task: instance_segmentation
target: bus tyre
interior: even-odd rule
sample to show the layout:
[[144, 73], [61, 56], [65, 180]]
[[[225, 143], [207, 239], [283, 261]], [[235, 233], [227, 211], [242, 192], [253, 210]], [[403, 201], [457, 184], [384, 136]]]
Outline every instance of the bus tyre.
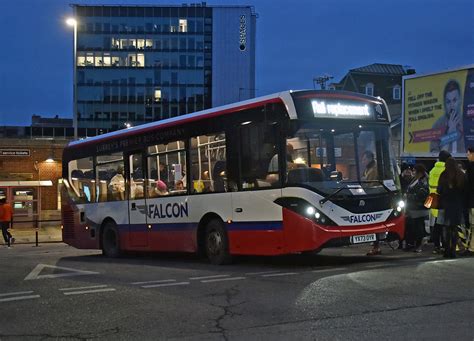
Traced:
[[229, 253], [229, 246], [227, 233], [221, 220], [213, 219], [208, 223], [206, 227], [205, 246], [205, 251], [208, 258], [211, 263], [217, 265], [229, 264], [232, 259]]
[[104, 227], [102, 235], [102, 247], [103, 255], [111, 258], [115, 258], [120, 256], [120, 246], [118, 230], [116, 224], [112, 222], [107, 222]]

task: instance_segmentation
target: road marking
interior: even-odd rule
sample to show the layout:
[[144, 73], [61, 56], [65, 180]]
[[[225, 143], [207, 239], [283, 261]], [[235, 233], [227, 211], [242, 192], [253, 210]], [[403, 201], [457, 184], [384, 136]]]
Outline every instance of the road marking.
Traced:
[[163, 283], [176, 282], [176, 280], [174, 279], [168, 279], [164, 280], [155, 280], [151, 281], [137, 282], [133, 282], [129, 284], [136, 285], [146, 284], [153, 283]]
[[24, 296], [12, 297], [0, 299], [0, 302], [7, 302], [12, 301], [23, 300], [39, 298], [41, 296], [39, 295], [30, 295], [28, 296]]
[[379, 264], [366, 265], [365, 268], [377, 268], [386, 266], [390, 265], [387, 263], [383, 264], [383, 263]]
[[98, 285], [94, 286], [79, 287], [69, 288], [60, 288], [57, 290], [63, 291], [80, 290], [86, 289], [90, 289], [103, 288], [108, 286], [106, 285]]
[[93, 293], [106, 292], [114, 291], [117, 289], [113, 288], [103, 288], [105, 289], [90, 290], [80, 291], [68, 292], [64, 292], [64, 295], [76, 295]]
[[189, 282], [177, 282], [175, 283], [168, 283], [156, 284], [141, 286], [143, 288], [151, 288], [162, 287], [175, 286], [188, 285], [191, 283]]
[[245, 277], [230, 277], [228, 278], [221, 278], [215, 279], [203, 280], [200, 282], [205, 283], [218, 282], [227, 281], [242, 280], [247, 278]]
[[208, 276], [196, 277], [192, 277], [188, 279], [192, 280], [196, 280], [209, 279], [216, 278], [229, 277], [231, 276], [227, 274], [225, 275], [218, 275]]
[[323, 269], [312, 270], [311, 272], [316, 273], [321, 273], [335, 271], [339, 271], [346, 270], [348, 269], [344, 267], [340, 267], [340, 268]]
[[[88, 271], [75, 269], [71, 268], [55, 266], [43, 264], [38, 264], [25, 278], [24, 280], [30, 280], [41, 279], [52, 278], [67, 277], [84, 275], [88, 275], [99, 274], [98, 272]], [[63, 271], [69, 271], [66, 273], [53, 274], [45, 275], [40, 275], [41, 271], [46, 268], [55, 269], [65, 270]]]
[[30, 294], [34, 292], [32, 291], [21, 291], [23, 292], [18, 292], [4, 293], [0, 294], [0, 297], [11, 296], [17, 295]]
[[263, 272], [255, 272], [245, 273], [245, 275], [261, 275], [273, 273], [277, 273], [281, 271], [265, 271]]
[[273, 277], [282, 276], [295, 275], [299, 273], [293, 272], [288, 272], [286, 273], [278, 273], [262, 275], [262, 277]]

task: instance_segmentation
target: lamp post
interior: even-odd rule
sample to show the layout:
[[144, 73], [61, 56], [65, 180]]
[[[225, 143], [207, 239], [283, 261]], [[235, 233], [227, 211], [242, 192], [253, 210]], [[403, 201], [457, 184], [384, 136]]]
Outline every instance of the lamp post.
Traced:
[[73, 121], [74, 135], [74, 139], [78, 139], [78, 128], [77, 105], [77, 20], [73, 18], [69, 18], [66, 20], [66, 24], [73, 27], [73, 84]]

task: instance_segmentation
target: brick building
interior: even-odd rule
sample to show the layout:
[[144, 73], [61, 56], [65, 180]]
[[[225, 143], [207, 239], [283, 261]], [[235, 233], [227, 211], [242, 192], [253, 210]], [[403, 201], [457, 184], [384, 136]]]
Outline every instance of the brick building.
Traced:
[[19, 224], [23, 221], [59, 219], [60, 215], [61, 158], [63, 149], [67, 140], [43, 140], [20, 138], [0, 139], [0, 197], [5, 196], [14, 208], [14, 217], [15, 227], [31, 226], [31, 223]]

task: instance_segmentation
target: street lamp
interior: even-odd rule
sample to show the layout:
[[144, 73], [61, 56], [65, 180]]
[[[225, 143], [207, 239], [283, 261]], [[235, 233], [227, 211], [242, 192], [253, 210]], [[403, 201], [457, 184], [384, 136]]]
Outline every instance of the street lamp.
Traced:
[[74, 31], [73, 40], [73, 119], [74, 135], [74, 139], [78, 139], [78, 128], [77, 105], [77, 65], [77, 55], [76, 57], [77, 51], [77, 20], [74, 18], [69, 18], [66, 20], [66, 24], [73, 27], [73, 33]]

